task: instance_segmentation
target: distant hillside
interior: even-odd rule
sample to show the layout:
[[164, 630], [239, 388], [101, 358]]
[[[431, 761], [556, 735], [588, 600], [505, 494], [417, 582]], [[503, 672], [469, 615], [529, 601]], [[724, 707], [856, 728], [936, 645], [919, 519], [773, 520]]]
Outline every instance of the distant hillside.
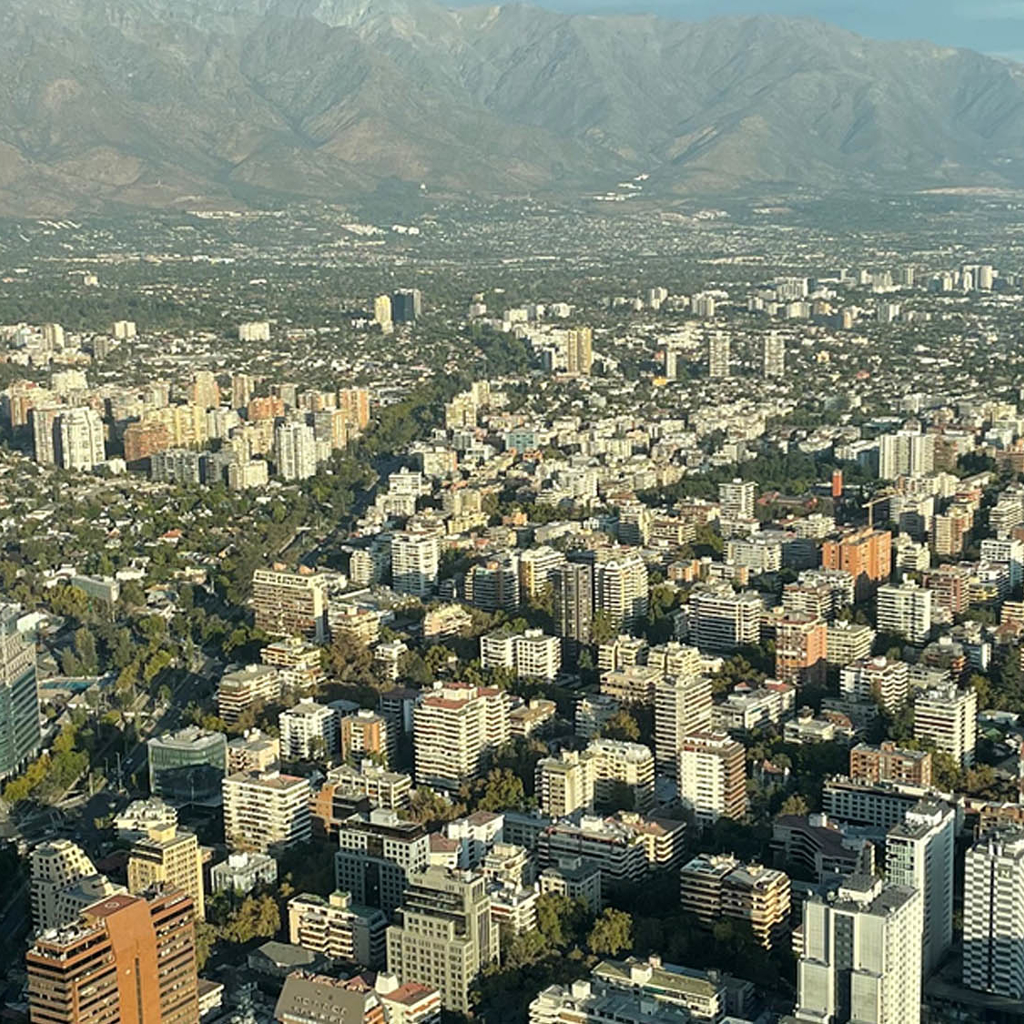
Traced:
[[396, 178], [433, 190], [503, 194], [612, 188], [622, 177], [651, 174], [647, 188], [682, 193], [715, 193], [770, 187], [914, 189], [931, 185], [1024, 185], [1024, 65], [925, 44], [877, 42], [816, 22], [770, 18], [727, 19], [691, 24], [640, 16], [566, 16], [519, 4], [452, 10], [425, 0], [0, 0], [0, 213], [55, 213], [118, 204], [164, 206], [275, 195], [345, 200]]

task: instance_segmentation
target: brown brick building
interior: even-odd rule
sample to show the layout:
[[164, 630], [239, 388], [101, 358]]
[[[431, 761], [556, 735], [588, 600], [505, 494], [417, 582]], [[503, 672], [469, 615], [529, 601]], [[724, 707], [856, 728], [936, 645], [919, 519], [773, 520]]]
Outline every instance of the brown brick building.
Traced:
[[199, 1018], [193, 901], [182, 892], [151, 893], [144, 897], [117, 894], [85, 910], [77, 925], [41, 935], [26, 955], [31, 1024], [197, 1024]]

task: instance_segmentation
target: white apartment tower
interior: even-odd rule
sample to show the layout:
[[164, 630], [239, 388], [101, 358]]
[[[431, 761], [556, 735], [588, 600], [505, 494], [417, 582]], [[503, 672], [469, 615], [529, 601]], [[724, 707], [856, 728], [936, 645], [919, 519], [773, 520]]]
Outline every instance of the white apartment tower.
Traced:
[[395, 590], [421, 597], [427, 597], [433, 592], [438, 576], [440, 552], [439, 538], [436, 534], [403, 532], [394, 534], [391, 545], [393, 584]]
[[952, 941], [954, 866], [954, 845], [956, 828], [956, 815], [952, 807], [940, 801], [926, 798], [909, 811], [903, 823], [892, 827], [887, 834], [885, 867], [887, 880], [892, 884], [917, 889], [923, 896], [923, 915], [922, 969], [924, 978], [935, 970]]
[[316, 445], [313, 429], [304, 423], [295, 421], [278, 424], [275, 430], [275, 457], [279, 475], [287, 481], [307, 479], [315, 475], [317, 466]]
[[756, 492], [756, 483], [752, 481], [746, 481], [735, 477], [732, 481], [719, 484], [719, 499], [722, 517], [729, 520], [742, 519], [751, 519], [754, 515]]
[[261, 774], [238, 773], [224, 777], [222, 785], [225, 841], [231, 850], [265, 853], [298, 844], [309, 842], [311, 837], [310, 783], [307, 779], [269, 771]]
[[971, 687], [960, 689], [952, 684], [920, 692], [914, 703], [914, 739], [921, 741], [931, 741], [938, 750], [949, 753], [960, 766], [969, 767], [973, 764], [977, 739], [977, 692]]
[[486, 753], [502, 745], [510, 737], [509, 704], [506, 694], [497, 689], [455, 683], [436, 688], [421, 700], [414, 710], [413, 721], [415, 780], [417, 784], [453, 791], [477, 776], [483, 766]]
[[730, 374], [731, 341], [728, 335], [719, 331], [711, 335], [708, 342], [708, 357], [709, 377], [714, 378], [727, 378]]
[[105, 460], [103, 424], [99, 414], [91, 408], [75, 407], [59, 414], [55, 422], [56, 460], [63, 469], [82, 470], [91, 470]]
[[1008, 828], [983, 835], [965, 855], [963, 984], [967, 987], [1017, 1000], [1024, 998], [1024, 829]]
[[827, 899], [814, 895], [804, 903], [803, 932], [803, 952], [798, 965], [798, 998], [795, 1021], [823, 1024], [919, 1024], [921, 1003], [921, 968], [922, 896], [916, 889], [885, 884], [873, 876], [852, 875]]
[[877, 623], [880, 631], [901, 636], [912, 644], [919, 645], [926, 643], [931, 631], [933, 591], [919, 587], [912, 579], [900, 585], [886, 584], [879, 587], [877, 595]]
[[767, 379], [784, 377], [785, 372], [785, 354], [786, 350], [785, 339], [777, 332], [773, 331], [764, 337], [763, 362], [763, 375]]
[[280, 732], [280, 756], [287, 761], [335, 761], [340, 753], [340, 734], [338, 716], [334, 709], [317, 703], [311, 699], [303, 699], [295, 706], [280, 713], [278, 721]]
[[655, 683], [654, 721], [654, 742], [656, 763], [660, 773], [674, 776], [678, 767], [678, 759], [684, 738], [691, 733], [702, 732], [710, 728], [713, 699], [711, 678], [698, 673], [694, 675], [669, 677]]
[[647, 614], [649, 594], [648, 569], [639, 553], [630, 553], [610, 560], [596, 563], [594, 571], [595, 589], [595, 609], [607, 612], [617, 630], [629, 631], [637, 622]]
[[900, 476], [919, 476], [932, 472], [934, 468], [934, 435], [921, 433], [919, 429], [902, 429], [895, 433], [882, 435], [879, 440], [879, 478], [885, 480], [893, 480]]

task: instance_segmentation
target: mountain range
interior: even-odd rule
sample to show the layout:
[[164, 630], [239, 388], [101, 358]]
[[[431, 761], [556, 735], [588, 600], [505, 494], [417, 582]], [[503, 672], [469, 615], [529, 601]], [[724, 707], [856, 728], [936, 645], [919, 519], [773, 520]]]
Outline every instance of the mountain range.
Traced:
[[1024, 64], [923, 43], [872, 41], [820, 22], [769, 17], [734, 18], [688, 23], [641, 15], [571, 16], [519, 4], [448, 9], [430, 0], [0, 0], [0, 214], [40, 216], [118, 207], [176, 207], [294, 197], [341, 203], [398, 182], [422, 184], [432, 193], [576, 195], [615, 188], [620, 181], [648, 174], [644, 188], [661, 194], [708, 195], [801, 189], [910, 191], [935, 186], [1024, 188]]

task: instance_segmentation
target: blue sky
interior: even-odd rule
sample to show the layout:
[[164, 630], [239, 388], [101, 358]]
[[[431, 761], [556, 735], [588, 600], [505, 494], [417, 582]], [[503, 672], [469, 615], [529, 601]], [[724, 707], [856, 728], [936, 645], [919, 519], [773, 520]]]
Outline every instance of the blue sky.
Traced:
[[[816, 17], [876, 38], [927, 39], [943, 45], [968, 47], [988, 53], [1008, 55], [1024, 62], [1024, 0], [531, 0], [540, 6], [575, 12], [642, 11], [688, 20], [699, 20], [717, 15], [763, 13]], [[455, 4], [468, 4], [474, 0], [447, 0]]]

